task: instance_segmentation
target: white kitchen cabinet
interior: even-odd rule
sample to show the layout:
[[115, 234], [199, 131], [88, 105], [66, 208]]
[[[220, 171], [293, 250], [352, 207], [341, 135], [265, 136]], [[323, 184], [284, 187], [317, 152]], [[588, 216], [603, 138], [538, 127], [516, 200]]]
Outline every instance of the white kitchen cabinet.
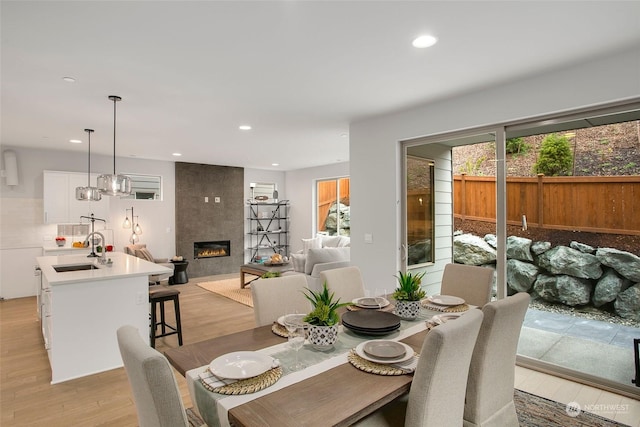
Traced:
[[[80, 216], [90, 216], [92, 212], [97, 218], [101, 218], [106, 220], [109, 213], [109, 197], [104, 197], [99, 201], [78, 201], [75, 197], [75, 191], [76, 187], [87, 186], [87, 174], [83, 173], [56, 171], [43, 171], [44, 180], [43, 187], [44, 213], [44, 222], [48, 224], [75, 223], [80, 223]], [[91, 185], [96, 186], [97, 174], [91, 174]]]

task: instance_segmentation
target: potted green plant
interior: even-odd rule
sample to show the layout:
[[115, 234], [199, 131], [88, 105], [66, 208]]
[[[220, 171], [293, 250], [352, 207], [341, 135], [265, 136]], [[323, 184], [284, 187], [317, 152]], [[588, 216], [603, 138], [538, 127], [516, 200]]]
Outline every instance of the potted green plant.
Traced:
[[396, 301], [396, 314], [400, 317], [406, 319], [412, 319], [416, 318], [420, 310], [420, 300], [427, 295], [421, 286], [421, 281], [425, 273], [423, 272], [415, 274], [410, 273], [404, 273], [400, 271], [396, 278], [399, 283], [392, 296]]
[[316, 348], [320, 350], [327, 350], [333, 347], [338, 337], [338, 326], [340, 319], [336, 309], [348, 305], [347, 303], [340, 303], [339, 299], [335, 299], [334, 293], [329, 291], [325, 282], [321, 291], [315, 292], [307, 288], [304, 296], [311, 302], [313, 310], [305, 316], [304, 321], [310, 324], [308, 338], [310, 343]]

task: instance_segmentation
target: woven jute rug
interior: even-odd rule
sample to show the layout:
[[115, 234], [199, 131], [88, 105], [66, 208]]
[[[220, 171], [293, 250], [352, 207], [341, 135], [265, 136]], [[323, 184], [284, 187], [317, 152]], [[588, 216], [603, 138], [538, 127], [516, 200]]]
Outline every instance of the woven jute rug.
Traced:
[[[572, 412], [573, 416], [569, 415], [564, 404], [533, 395], [516, 389], [515, 391], [514, 400], [518, 416], [520, 427], [624, 427], [627, 425], [610, 420], [601, 417], [592, 413], [579, 411], [579, 413]], [[189, 417], [190, 427], [199, 427], [200, 419], [193, 413], [193, 409], [189, 408], [186, 413], [193, 416]]]
[[253, 303], [250, 288], [240, 288], [240, 278], [235, 278], [233, 279], [228, 279], [216, 281], [197, 283], [198, 286], [208, 291], [218, 294], [235, 301], [253, 308]]

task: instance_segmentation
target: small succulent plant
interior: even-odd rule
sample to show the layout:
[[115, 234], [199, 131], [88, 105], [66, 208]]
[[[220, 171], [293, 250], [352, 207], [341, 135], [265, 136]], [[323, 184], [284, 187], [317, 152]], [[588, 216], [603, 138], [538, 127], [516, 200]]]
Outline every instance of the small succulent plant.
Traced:
[[321, 326], [332, 326], [340, 322], [339, 316], [336, 310], [341, 307], [348, 305], [348, 303], [340, 303], [338, 299], [334, 300], [334, 293], [329, 291], [325, 282], [321, 291], [315, 292], [307, 288], [304, 296], [312, 303], [313, 309], [304, 319], [304, 321], [312, 325]]
[[398, 281], [398, 285], [393, 294], [393, 298], [397, 301], [419, 301], [427, 295], [421, 287], [421, 281], [425, 273], [423, 272], [414, 275], [411, 273], [403, 273], [399, 271], [396, 277]]

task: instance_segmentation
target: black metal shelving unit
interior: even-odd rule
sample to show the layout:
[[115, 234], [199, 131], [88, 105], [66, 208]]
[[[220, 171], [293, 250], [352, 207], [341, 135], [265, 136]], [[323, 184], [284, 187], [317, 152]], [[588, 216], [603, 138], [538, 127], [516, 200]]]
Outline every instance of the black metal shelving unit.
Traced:
[[250, 262], [258, 262], [261, 256], [269, 256], [275, 253], [279, 253], [283, 256], [289, 256], [289, 200], [283, 200], [278, 202], [250, 202], [248, 219], [249, 223], [249, 245], [246, 249], [250, 252]]

